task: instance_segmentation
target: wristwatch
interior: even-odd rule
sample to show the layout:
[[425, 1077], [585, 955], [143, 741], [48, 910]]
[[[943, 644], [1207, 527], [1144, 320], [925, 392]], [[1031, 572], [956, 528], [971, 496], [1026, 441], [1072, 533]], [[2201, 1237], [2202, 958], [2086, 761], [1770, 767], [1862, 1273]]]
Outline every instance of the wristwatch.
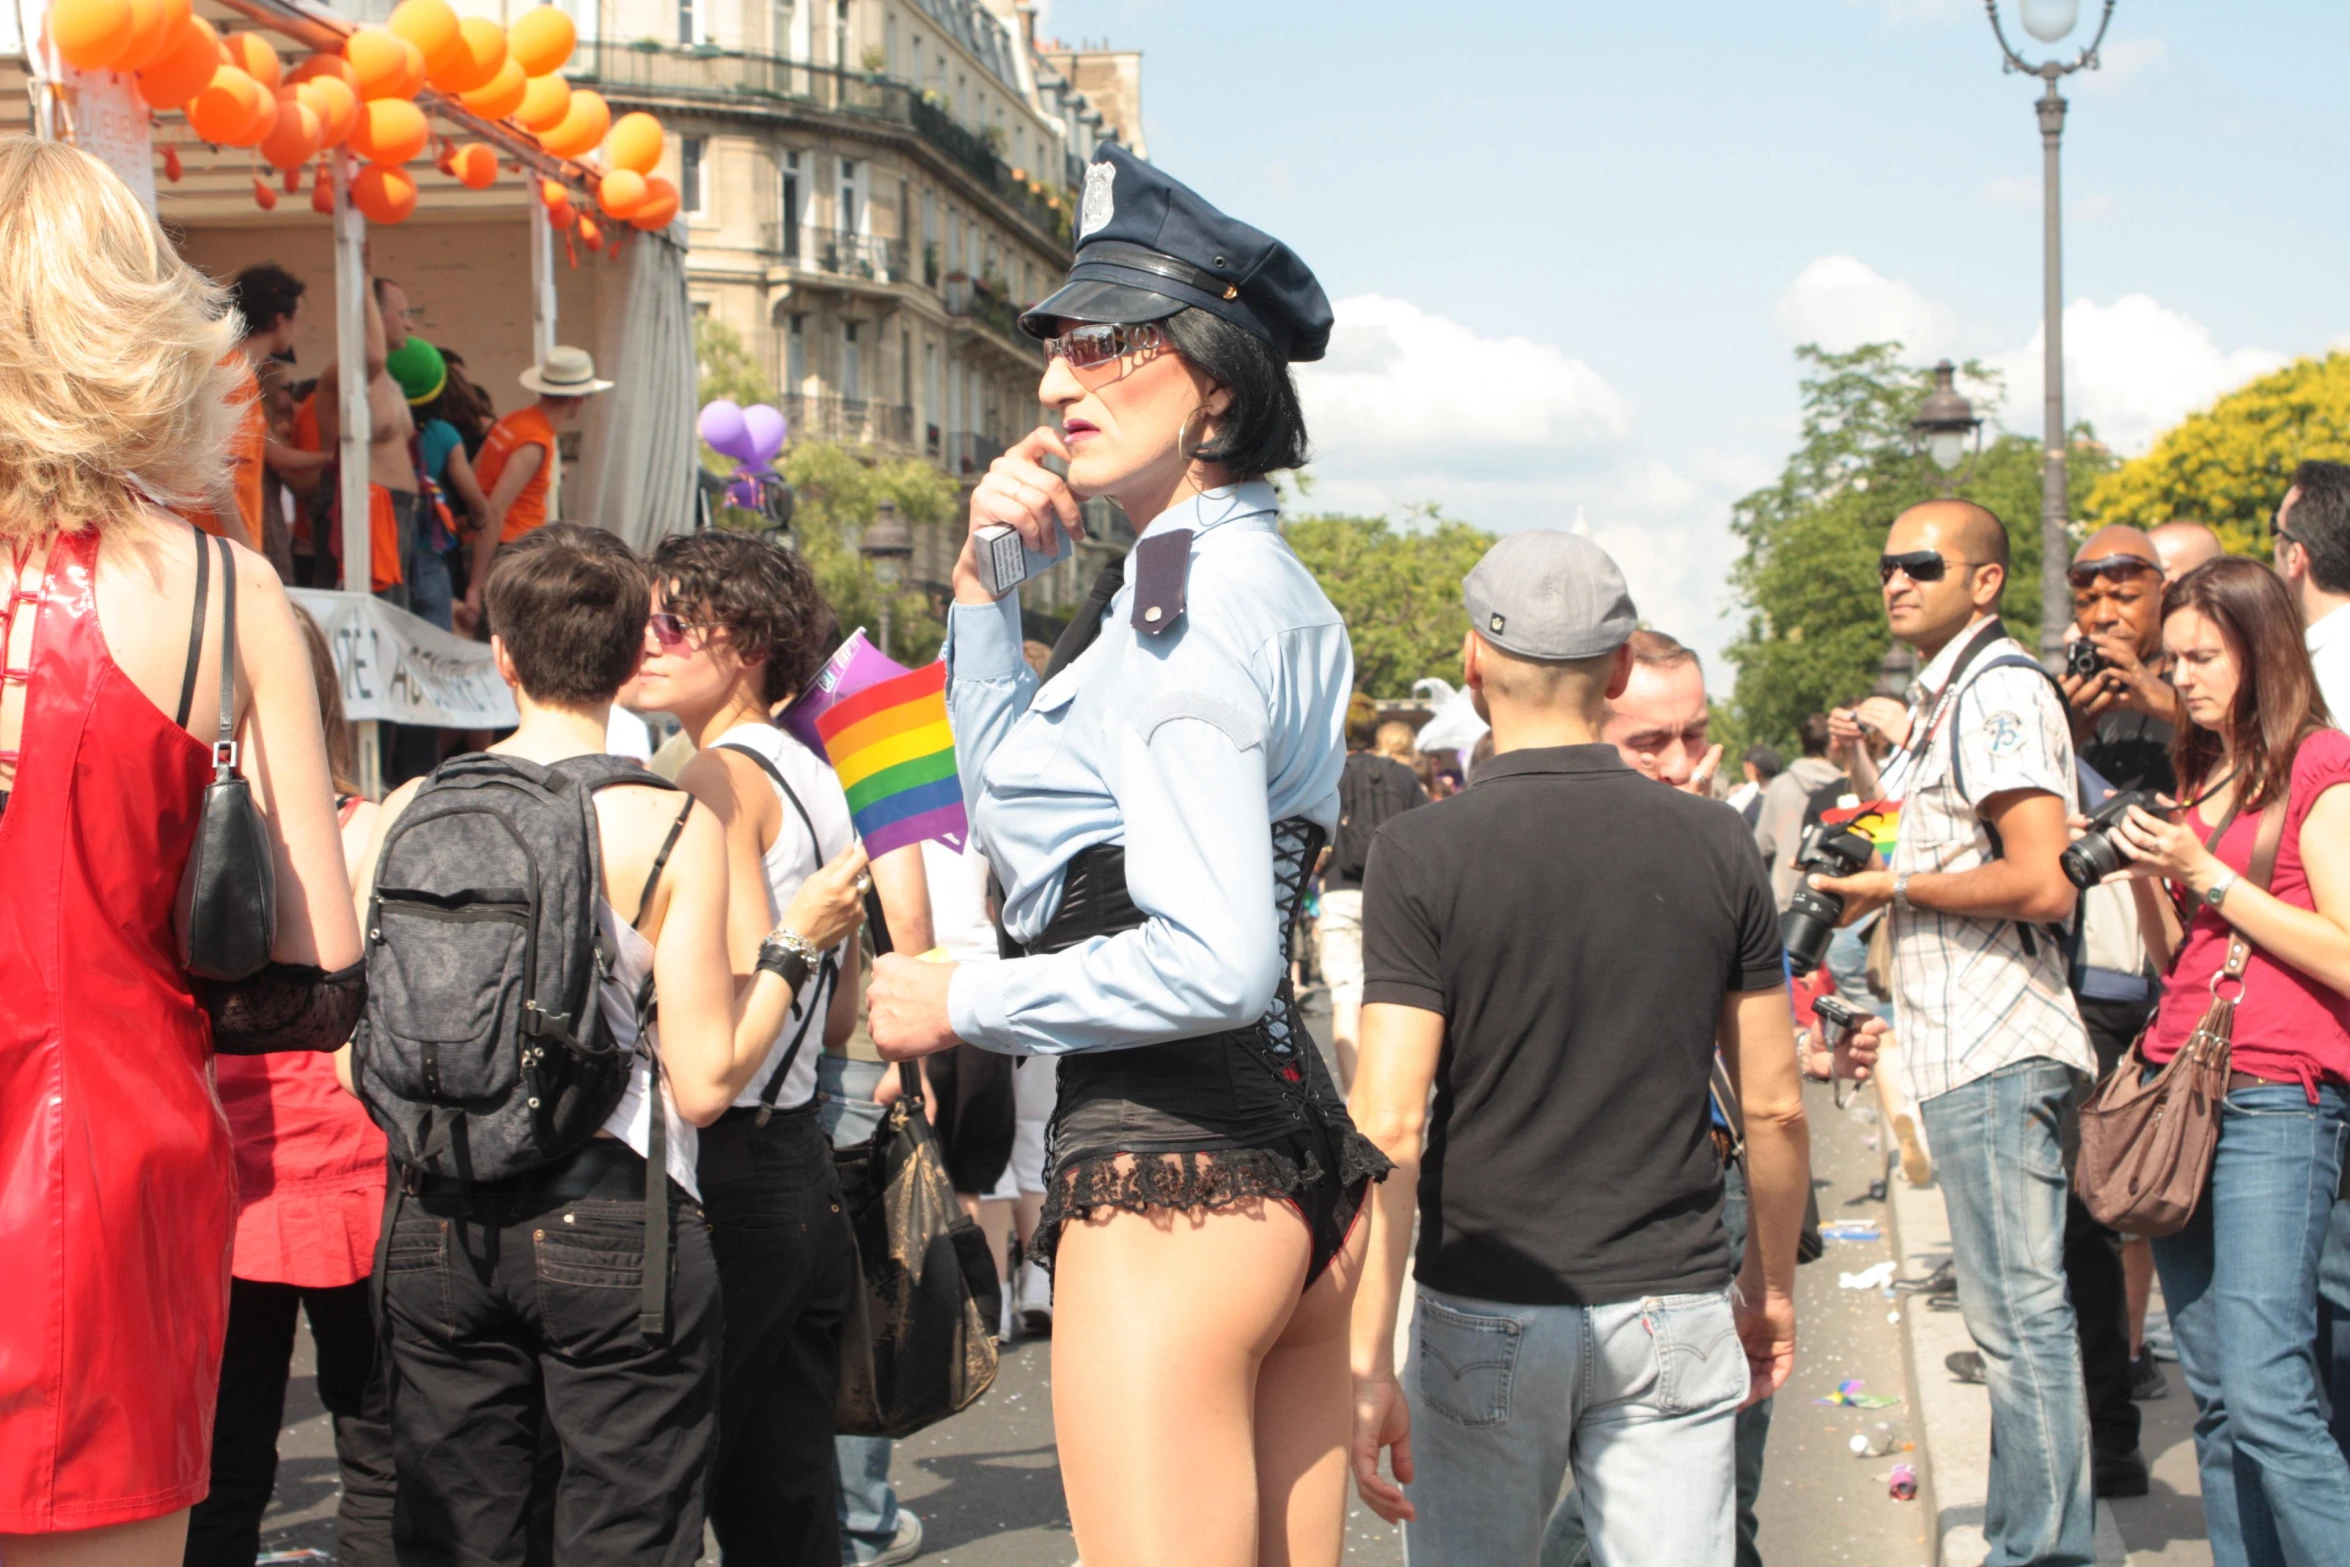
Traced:
[[1908, 897], [1908, 884], [1914, 872], [1902, 872], [1895, 876], [1892, 900], [1892, 907], [1903, 912], [1909, 912], [1913, 909]]
[[2239, 879], [2237, 873], [2230, 869], [2224, 871], [2203, 894], [2202, 903], [2207, 909], [2218, 910], [2229, 892]]

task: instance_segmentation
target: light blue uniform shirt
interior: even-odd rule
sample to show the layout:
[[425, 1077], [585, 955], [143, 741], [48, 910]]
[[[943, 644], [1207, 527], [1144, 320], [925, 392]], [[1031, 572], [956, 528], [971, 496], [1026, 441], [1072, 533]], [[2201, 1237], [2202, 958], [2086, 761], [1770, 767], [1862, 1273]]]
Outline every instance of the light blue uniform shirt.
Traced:
[[957, 968], [949, 992], [950, 1021], [962, 1041], [1009, 1054], [1053, 1054], [1141, 1046], [1248, 1026], [1268, 1011], [1282, 976], [1280, 914], [1272, 872], [1271, 823], [1301, 815], [1334, 829], [1353, 662], [1341, 617], [1277, 532], [1273, 487], [1254, 481], [1171, 507], [1149, 530], [1194, 529], [1183, 620], [1171, 631], [1147, 637], [1131, 627], [1132, 579], [1112, 599], [1099, 640], [1045, 686], [1025, 663], [1016, 594], [989, 606], [953, 606], [947, 642], [948, 700], [972, 832], [1004, 884], [1004, 923], [1016, 940], [1035, 940], [1058, 910], [1067, 862], [1095, 844], [1122, 843], [1129, 894], [1148, 922], [1053, 954]]

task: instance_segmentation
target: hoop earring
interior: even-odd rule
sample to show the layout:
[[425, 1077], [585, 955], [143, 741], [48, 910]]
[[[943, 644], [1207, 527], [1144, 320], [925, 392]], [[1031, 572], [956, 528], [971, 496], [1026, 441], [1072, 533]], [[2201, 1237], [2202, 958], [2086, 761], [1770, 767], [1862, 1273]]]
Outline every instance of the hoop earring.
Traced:
[[1178, 452], [1186, 462], [1197, 461], [1213, 432], [1205, 431], [1196, 437], [1193, 433], [1193, 426], [1196, 420], [1203, 423], [1212, 417], [1205, 406], [1196, 408], [1186, 417], [1178, 433]]

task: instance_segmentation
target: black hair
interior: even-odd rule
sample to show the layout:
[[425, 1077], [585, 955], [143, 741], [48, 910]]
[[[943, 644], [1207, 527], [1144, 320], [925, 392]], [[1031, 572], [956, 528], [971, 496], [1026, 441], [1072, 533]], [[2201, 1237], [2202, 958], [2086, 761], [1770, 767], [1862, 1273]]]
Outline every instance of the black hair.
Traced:
[[244, 320], [244, 335], [253, 336], [273, 328], [280, 319], [293, 314], [306, 291], [307, 284], [272, 261], [246, 267], [236, 274], [229, 287], [230, 302]]
[[1783, 759], [1777, 751], [1766, 745], [1759, 744], [1748, 748], [1741, 761], [1755, 767], [1763, 782], [1767, 783], [1781, 774], [1786, 769]]
[[1170, 343], [1186, 360], [1230, 392], [1231, 402], [1210, 440], [1195, 453], [1197, 458], [1249, 479], [1303, 466], [1310, 455], [1301, 404], [1287, 364], [1267, 341], [1220, 317], [1191, 306], [1160, 323]]
[[1797, 726], [1797, 735], [1803, 755], [1808, 758], [1825, 757], [1832, 737], [1828, 715], [1815, 713], [1804, 717]]
[[2299, 493], [2285, 520], [2286, 530], [2303, 546], [2309, 558], [2309, 576], [2318, 589], [2331, 594], [2350, 594], [2350, 464], [2315, 459], [2300, 462], [2290, 482]]
[[650, 606], [650, 581], [642, 562], [616, 534], [578, 524], [550, 523], [497, 550], [485, 582], [484, 597], [491, 628], [505, 646], [523, 690], [538, 701], [579, 706], [610, 701], [634, 673], [641, 656]]
[[837, 623], [803, 558], [761, 538], [716, 529], [664, 538], [652, 556], [652, 575], [663, 591], [665, 605], [689, 621], [712, 624], [727, 631], [737, 655], [746, 662], [763, 660], [762, 699], [767, 707], [797, 695], [821, 661], [820, 641]]

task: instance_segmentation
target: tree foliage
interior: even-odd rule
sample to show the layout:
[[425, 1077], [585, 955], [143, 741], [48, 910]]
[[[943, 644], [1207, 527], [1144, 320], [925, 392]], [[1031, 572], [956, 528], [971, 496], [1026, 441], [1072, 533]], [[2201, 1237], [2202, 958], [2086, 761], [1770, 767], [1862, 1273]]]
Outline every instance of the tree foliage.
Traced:
[[[1801, 439], [1776, 483], [1745, 496], [1733, 508], [1732, 529], [1745, 546], [1730, 575], [1747, 621], [1726, 655], [1738, 671], [1726, 741], [1733, 749], [1761, 741], [1793, 754], [1795, 728], [1802, 718], [1870, 692], [1888, 643], [1876, 566], [1891, 521], [1907, 507], [1940, 494], [1939, 475], [1913, 450], [1907, 424], [1932, 383], [1932, 371], [1902, 363], [1899, 343], [1875, 343], [1837, 354], [1810, 344], [1795, 351], [1803, 368]], [[1955, 492], [1992, 510], [2009, 532], [2012, 558], [2002, 615], [2028, 647], [2039, 634], [2040, 442], [2005, 433], [1986, 439], [1981, 457]], [[2074, 512], [2113, 459], [2076, 424], [2068, 462]], [[1996, 375], [1971, 362], [1963, 369], [1980, 412], [1990, 413], [2000, 392]]]
[[706, 313], [693, 318], [694, 344], [698, 370], [697, 407], [722, 397], [744, 405], [774, 401], [774, 388], [738, 332]]
[[1399, 526], [1384, 519], [1325, 514], [1294, 517], [1284, 524], [1285, 537], [1343, 617], [1352, 642], [1357, 689], [1378, 696], [1406, 696], [1414, 680], [1435, 675], [1457, 686], [1462, 679], [1459, 652], [1468, 625], [1461, 604], [1461, 580], [1493, 543], [1493, 536], [1427, 506], [1418, 509]]
[[2164, 434], [2144, 456], [2130, 461], [2102, 479], [2089, 496], [2089, 511], [2101, 522], [2150, 527], [2175, 518], [2191, 518], [2212, 524], [2230, 552], [2270, 557], [2274, 513], [2288, 489], [2293, 469], [2304, 459], [2350, 460], [2350, 353], [2336, 351], [2321, 359], [2304, 358], [2225, 396]]

